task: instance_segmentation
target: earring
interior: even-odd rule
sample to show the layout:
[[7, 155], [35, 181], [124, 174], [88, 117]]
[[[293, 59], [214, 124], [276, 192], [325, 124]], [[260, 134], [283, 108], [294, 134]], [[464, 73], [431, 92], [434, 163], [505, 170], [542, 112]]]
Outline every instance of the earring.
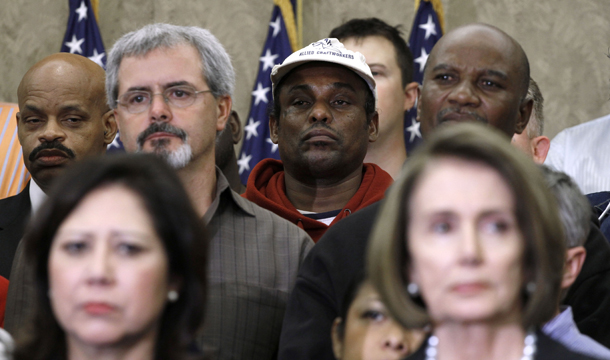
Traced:
[[414, 297], [419, 295], [419, 288], [417, 284], [412, 282], [410, 282], [407, 287], [407, 291], [410, 295]]
[[179, 296], [178, 292], [175, 290], [170, 290], [167, 295], [168, 300], [171, 302], [175, 302], [178, 300]]
[[526, 284], [526, 290], [528, 294], [530, 294], [534, 293], [536, 289], [536, 285], [535, 282], [531, 281]]

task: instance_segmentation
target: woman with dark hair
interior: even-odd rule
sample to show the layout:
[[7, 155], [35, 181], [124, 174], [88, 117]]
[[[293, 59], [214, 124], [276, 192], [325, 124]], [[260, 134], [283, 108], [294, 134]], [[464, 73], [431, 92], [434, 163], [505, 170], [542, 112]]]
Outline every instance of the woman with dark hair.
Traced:
[[365, 278], [364, 273], [359, 273], [351, 280], [340, 308], [340, 316], [334, 320], [331, 332], [332, 343], [334, 356], [338, 360], [399, 360], [410, 354], [419, 347], [425, 336], [423, 330], [406, 329], [396, 322], [390, 315], [373, 285]]
[[410, 358], [431, 360], [472, 359], [590, 359], [585, 356], [573, 353], [540, 332], [539, 328], [554, 316], [554, 304], [559, 294], [566, 252], [556, 204], [539, 170], [532, 161], [512, 147], [502, 134], [479, 124], [456, 124], [440, 128], [406, 164], [406, 168], [386, 196], [369, 244], [367, 269], [384, 302], [396, 319], [407, 328], [431, 327], [432, 334]]
[[201, 358], [191, 348], [203, 318], [207, 261], [207, 243], [203, 226], [173, 170], [154, 155], [115, 155], [81, 162], [68, 169], [50, 193], [49, 198], [31, 222], [24, 240], [26, 258], [33, 264], [37, 297], [37, 305], [30, 326], [18, 335], [15, 359], [192, 359]]

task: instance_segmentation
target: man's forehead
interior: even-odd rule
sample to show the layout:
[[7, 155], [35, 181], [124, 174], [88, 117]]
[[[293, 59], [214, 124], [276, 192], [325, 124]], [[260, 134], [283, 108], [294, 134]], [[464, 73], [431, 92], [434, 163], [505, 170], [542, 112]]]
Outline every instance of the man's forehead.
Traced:
[[294, 69], [286, 75], [283, 80], [285, 84], [290, 84], [290, 88], [295, 86], [302, 87], [307, 87], [321, 82], [331, 85], [350, 84], [354, 90], [362, 88], [365, 91], [367, 86], [365, 81], [361, 79], [358, 75], [351, 70], [343, 66], [335, 64], [322, 62], [314, 62], [302, 65]]
[[[201, 81], [208, 83], [203, 75], [201, 60], [200, 55], [196, 48], [189, 44], [180, 44], [170, 47], [158, 47], [151, 50], [144, 54], [135, 54], [127, 55], [122, 58], [119, 66], [118, 77], [119, 86], [138, 87], [144, 88], [159, 85], [165, 88], [171, 86], [182, 84], [191, 84]], [[135, 83], [123, 84], [128, 79], [136, 82]]]
[[43, 76], [39, 77], [33, 77], [23, 83], [18, 92], [18, 101], [21, 108], [26, 104], [40, 103], [43, 100], [47, 106], [51, 105], [56, 107], [71, 106], [82, 106], [85, 102], [92, 101], [94, 102], [99, 100], [103, 103], [105, 98], [104, 89], [104, 83], [95, 84], [94, 82], [81, 77], [66, 77]]
[[480, 25], [474, 25], [457, 29], [444, 36], [437, 44], [431, 53], [429, 58], [428, 67], [434, 67], [439, 64], [445, 64], [458, 63], [462, 61], [467, 61], [474, 66], [479, 63], [486, 64], [494, 64], [488, 68], [501, 67], [509, 68], [512, 70], [519, 70], [522, 60], [519, 47], [513, 39], [499, 30], [491, 27]]

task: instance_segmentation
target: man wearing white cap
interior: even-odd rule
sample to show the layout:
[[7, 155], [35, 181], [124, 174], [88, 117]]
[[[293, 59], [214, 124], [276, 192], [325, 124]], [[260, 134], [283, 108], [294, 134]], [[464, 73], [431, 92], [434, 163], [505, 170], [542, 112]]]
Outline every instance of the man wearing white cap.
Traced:
[[301, 227], [316, 241], [320, 238], [327, 229], [342, 218], [383, 198], [384, 192], [392, 182], [391, 176], [375, 164], [363, 164], [369, 143], [376, 140], [378, 133], [375, 81], [361, 53], [349, 51], [336, 39], [322, 39], [292, 54], [280, 65], [275, 66], [271, 75], [273, 86], [274, 105], [269, 121], [271, 141], [278, 145], [281, 161], [266, 159], [257, 164], [250, 175], [244, 196], [255, 203], [276, 213]]

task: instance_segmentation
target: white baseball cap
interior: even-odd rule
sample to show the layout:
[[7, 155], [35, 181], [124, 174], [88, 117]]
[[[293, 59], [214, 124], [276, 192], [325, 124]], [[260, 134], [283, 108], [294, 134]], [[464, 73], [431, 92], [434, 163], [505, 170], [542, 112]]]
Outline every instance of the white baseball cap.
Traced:
[[343, 44], [336, 38], [326, 38], [313, 43], [302, 49], [295, 52], [286, 58], [282, 64], [274, 66], [271, 73], [272, 91], [274, 94], [276, 85], [280, 82], [282, 78], [295, 68], [306, 63], [315, 61], [332, 63], [344, 66], [353, 71], [362, 78], [366, 82], [373, 94], [375, 99], [375, 107], [377, 103], [376, 83], [364, 56], [358, 52], [354, 52], [345, 48]]

